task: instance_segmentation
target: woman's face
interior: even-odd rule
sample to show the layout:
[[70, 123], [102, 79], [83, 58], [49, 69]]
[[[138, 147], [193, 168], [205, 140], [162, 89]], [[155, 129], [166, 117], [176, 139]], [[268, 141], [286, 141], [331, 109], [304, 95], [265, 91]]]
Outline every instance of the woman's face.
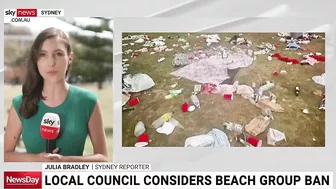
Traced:
[[46, 82], [51, 83], [55, 83], [66, 80], [65, 79], [65, 74], [68, 68], [68, 64], [70, 64], [72, 59], [73, 54], [68, 55], [66, 47], [64, 43], [62, 43], [61, 39], [55, 38], [51, 38], [46, 40], [45, 40], [38, 55], [37, 65], [38, 69], [39, 72]]

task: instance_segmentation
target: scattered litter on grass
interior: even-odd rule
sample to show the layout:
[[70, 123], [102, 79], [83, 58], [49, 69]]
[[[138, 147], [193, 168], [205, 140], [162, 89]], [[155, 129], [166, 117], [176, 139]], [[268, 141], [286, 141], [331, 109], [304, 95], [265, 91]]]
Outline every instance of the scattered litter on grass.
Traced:
[[[274, 78], [275, 82], [266, 81], [263, 83], [252, 75], [250, 84], [234, 82], [235, 76], [230, 75], [230, 71], [247, 68], [258, 63], [257, 55], [261, 59], [266, 58], [270, 65], [280, 61], [294, 67], [298, 64], [311, 66], [325, 62], [325, 56], [319, 52], [308, 52], [304, 48], [314, 39], [324, 39], [320, 36], [310, 33], [285, 33], [279, 32], [277, 37], [272, 37], [273, 42], [262, 42], [252, 46], [253, 42], [241, 34], [231, 36], [221, 37], [217, 34], [211, 34], [191, 35], [190, 33], [176, 36], [170, 35], [166, 38], [162, 36], [152, 39], [150, 35], [132, 35], [124, 37], [122, 46], [126, 48], [122, 53], [131, 59], [122, 59], [123, 65], [123, 92], [122, 99], [123, 111], [136, 109], [140, 102], [139, 97], [133, 96], [136, 92], [139, 96], [156, 87], [154, 80], [149, 75], [141, 73], [133, 74], [126, 74], [137, 57], [147, 54], [157, 57], [158, 66], [168, 66], [171, 62], [172, 70], [171, 74], [176, 80], [185, 79], [195, 83], [187, 87], [183, 82], [166, 84], [165, 93], [161, 92], [167, 101], [180, 101], [180, 112], [167, 111], [164, 115], [159, 115], [151, 124], [157, 133], [169, 136], [175, 134], [176, 127], [183, 128], [183, 132], [187, 132], [189, 127], [200, 127], [196, 125], [183, 125], [172, 116], [177, 115], [184, 124], [187, 117], [196, 115], [201, 116], [203, 111], [207, 111], [207, 108], [201, 108], [217, 102], [213, 101], [207, 102], [206, 97], [213, 95], [221, 95], [221, 99], [227, 104], [235, 102], [236, 98], [242, 98], [250, 102], [250, 106], [254, 106], [260, 109], [260, 115], [255, 117], [247, 123], [236, 123], [225, 120], [222, 129], [214, 128], [207, 133], [190, 134], [190, 137], [185, 140], [184, 147], [212, 147], [216, 146], [225, 147], [237, 146], [229, 135], [236, 132], [236, 142], [247, 147], [260, 147], [267, 144], [273, 146], [282, 141], [287, 142], [285, 134], [278, 130], [269, 127], [279, 113], [285, 112], [288, 107], [295, 107], [288, 103], [290, 97], [285, 99], [275, 86], [278, 78], [290, 76], [294, 73], [291, 69], [275, 68], [269, 70], [270, 78]], [[144, 127], [150, 123], [140, 121], [135, 125], [134, 134], [138, 139], [135, 146], [140, 147], [147, 146], [150, 142], [148, 133], [153, 131]], [[325, 86], [325, 73], [311, 77], [311, 80], [320, 85]], [[325, 110], [325, 97], [322, 90], [313, 92], [317, 96], [322, 97], [318, 110]], [[300, 110], [309, 117], [311, 114], [307, 107]], [[259, 137], [263, 132], [267, 133], [266, 143]], [[296, 85], [295, 94], [300, 98], [300, 88]], [[149, 95], [158, 95], [154, 92], [150, 91]], [[276, 93], [282, 100], [277, 101]], [[188, 39], [192, 38], [198, 39], [193, 42]], [[282, 50], [295, 51], [295, 52], [286, 52]], [[179, 85], [181, 89], [174, 89]], [[163, 54], [173, 51], [173, 53]], [[157, 109], [154, 113], [159, 112]]]

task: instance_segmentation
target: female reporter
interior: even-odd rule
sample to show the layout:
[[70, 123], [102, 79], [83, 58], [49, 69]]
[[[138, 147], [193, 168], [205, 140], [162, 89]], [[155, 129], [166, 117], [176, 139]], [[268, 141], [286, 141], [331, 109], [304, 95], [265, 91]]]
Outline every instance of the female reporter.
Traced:
[[[65, 33], [58, 29], [54, 28], [47, 28], [38, 35], [33, 44], [30, 51], [27, 67], [26, 79], [22, 88], [22, 93], [14, 98], [9, 112], [4, 140], [4, 156], [5, 162], [20, 162], [24, 161], [31, 162], [100, 162], [107, 161], [107, 148], [100, 105], [98, 98], [94, 93], [69, 84], [66, 81], [69, 74], [74, 55], [71, 49], [70, 42]], [[46, 140], [41, 137], [40, 128], [42, 119], [46, 113], [57, 113], [60, 119], [60, 130], [53, 153], [45, 153], [46, 149]], [[94, 154], [89, 156], [83, 156], [84, 146], [89, 133], [94, 150]], [[21, 153], [15, 152], [15, 148], [21, 134], [27, 153]]]

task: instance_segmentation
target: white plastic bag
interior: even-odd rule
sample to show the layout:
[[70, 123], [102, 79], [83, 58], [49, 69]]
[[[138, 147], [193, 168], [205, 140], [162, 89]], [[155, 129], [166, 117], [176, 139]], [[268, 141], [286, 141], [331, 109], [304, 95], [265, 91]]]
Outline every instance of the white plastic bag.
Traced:
[[213, 137], [215, 139], [214, 144], [213, 146], [216, 147], [229, 147], [231, 146], [227, 136], [224, 132], [218, 129], [214, 128], [207, 134]]
[[123, 81], [131, 87], [128, 90], [127, 88], [127, 92], [140, 92], [152, 88], [155, 84], [152, 78], [146, 74], [139, 73], [132, 76], [129, 75], [124, 77]]
[[315, 83], [322, 85], [325, 85], [325, 73], [324, 73], [319, 76], [313, 76], [312, 79]]
[[156, 131], [161, 134], [169, 135], [174, 131], [175, 127], [175, 125], [174, 125], [170, 122], [165, 122], [162, 127], [157, 128]]
[[238, 87], [237, 85], [237, 89], [236, 93], [241, 95], [243, 98], [248, 99], [253, 97], [254, 92], [253, 88], [247, 85], [239, 85]]
[[209, 135], [205, 134], [206, 135], [199, 135], [190, 137], [186, 139], [185, 143], [185, 147], [210, 147], [214, 146], [215, 141], [214, 137], [213, 137]]
[[267, 134], [267, 143], [270, 145], [275, 145], [275, 143], [280, 141], [285, 140], [286, 142], [286, 137], [284, 133], [279, 131], [275, 129], [270, 128]]

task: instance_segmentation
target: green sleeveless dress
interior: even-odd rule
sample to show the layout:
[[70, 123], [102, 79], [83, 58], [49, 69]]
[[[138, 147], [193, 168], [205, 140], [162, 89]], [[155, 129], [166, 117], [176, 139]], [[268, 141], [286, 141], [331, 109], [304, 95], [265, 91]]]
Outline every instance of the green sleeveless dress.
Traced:
[[19, 110], [22, 99], [22, 94], [15, 97], [12, 102], [15, 109], [22, 123], [22, 139], [28, 153], [36, 154], [41, 153], [46, 151], [46, 140], [41, 137], [40, 128], [42, 118], [47, 113], [55, 113], [59, 115], [60, 119], [60, 131], [57, 139], [56, 140], [56, 145], [59, 149], [59, 154], [66, 156], [82, 156], [87, 136], [88, 136], [88, 122], [97, 102], [97, 95], [87, 90], [71, 85], [70, 85], [66, 99], [62, 104], [56, 107], [48, 107], [41, 99], [38, 103], [38, 113], [28, 119], [23, 118], [19, 114]]

